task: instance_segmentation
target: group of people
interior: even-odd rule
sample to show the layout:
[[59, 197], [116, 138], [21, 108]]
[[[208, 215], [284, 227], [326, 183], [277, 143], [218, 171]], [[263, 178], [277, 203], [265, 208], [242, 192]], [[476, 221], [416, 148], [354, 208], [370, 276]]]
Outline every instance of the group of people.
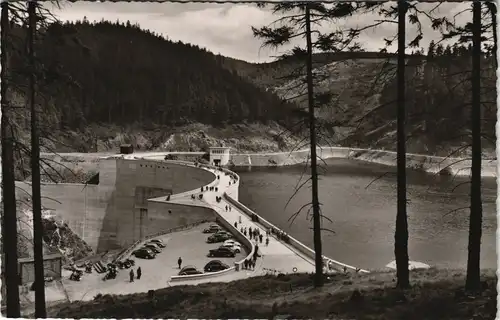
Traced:
[[260, 257], [258, 244], [255, 245], [255, 250], [251, 258], [246, 258], [243, 264], [244, 269], [254, 270], [256, 265], [256, 260], [257, 262], [258, 257]]
[[[247, 231], [247, 227], [241, 227], [239, 231], [245, 235], [243, 236], [247, 236], [248, 233], [248, 235], [250, 240], [255, 239], [253, 240], [257, 241], [263, 244], [264, 236], [261, 232], [260, 229], [256, 228], [252, 229], [250, 226]], [[270, 232], [266, 230], [266, 246], [268, 246], [270, 241], [269, 238]], [[235, 221], [234, 225], [236, 229], [237, 227], [237, 223]]]
[[278, 240], [282, 240], [283, 241], [288, 242], [289, 238], [287, 234], [284, 232], [280, 230], [276, 230], [273, 228], [272, 227], [269, 233], [272, 234], [274, 234]]
[[[142, 270], [140, 266], [137, 268], [136, 275], [136, 279], [139, 280], [140, 280], [140, 279], [142, 275]], [[130, 282], [134, 282], [134, 271], [132, 268], [129, 273]]]
[[231, 212], [232, 208], [231, 210], [231, 206], [226, 205], [225, 208], [226, 213], [227, 211]]
[[201, 192], [212, 191], [218, 192], [218, 188], [214, 186], [209, 186], [203, 187], [203, 185], [200, 189]]

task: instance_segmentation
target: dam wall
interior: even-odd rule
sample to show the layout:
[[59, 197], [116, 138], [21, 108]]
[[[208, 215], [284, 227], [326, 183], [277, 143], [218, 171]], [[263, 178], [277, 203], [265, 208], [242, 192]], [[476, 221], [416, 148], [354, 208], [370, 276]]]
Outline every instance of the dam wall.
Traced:
[[[431, 173], [440, 173], [452, 175], [469, 176], [470, 172], [471, 160], [467, 158], [447, 157], [443, 157], [428, 155], [406, 153], [407, 167], [412, 169], [419, 170]], [[309, 148], [290, 152], [231, 154], [231, 163], [236, 166], [282, 166], [299, 164], [307, 162], [310, 156]], [[391, 166], [396, 166], [396, 152], [384, 150], [374, 150], [354, 148], [334, 147], [317, 147], [317, 156], [322, 159], [339, 158], [358, 160]], [[496, 177], [497, 173], [497, 160], [491, 160], [483, 159], [482, 164], [482, 176], [489, 177]]]
[[[169, 219], [159, 218], [158, 214], [149, 215], [147, 199], [185, 192], [210, 183], [216, 178], [212, 173], [198, 168], [160, 161], [141, 159], [116, 159], [116, 181], [114, 195], [110, 205], [111, 209], [107, 212], [103, 223], [98, 251], [108, 250], [115, 247], [117, 248], [129, 245], [149, 233], [148, 227], [168, 229], [177, 227], [174, 222], [181, 223], [183, 219]], [[109, 233], [116, 237], [108, 237]]]
[[[96, 253], [119, 248], [131, 244], [147, 232], [149, 227], [155, 230], [159, 228], [167, 229], [176, 227], [184, 221], [191, 222], [191, 218], [172, 217], [167, 219], [160, 217], [160, 211], [156, 210], [149, 214], [147, 199], [177, 193], [185, 192], [211, 183], [216, 178], [211, 172], [198, 168], [152, 160], [102, 159], [97, 164], [100, 180], [98, 185], [44, 183], [41, 187], [43, 208], [50, 210], [56, 218], [64, 221], [76, 234], [89, 244]], [[18, 198], [29, 198], [31, 193], [31, 184], [24, 182], [16, 182]], [[172, 210], [173, 213], [182, 214], [177, 210]]]
[[[74, 232], [91, 246], [93, 250], [97, 249], [99, 238], [102, 236], [101, 231], [104, 218], [114, 195], [114, 191], [116, 178], [116, 160], [101, 160], [97, 165], [100, 175], [100, 180], [99, 185], [92, 185], [65, 183], [41, 183], [42, 206], [57, 218], [67, 224], [71, 229]], [[16, 182], [16, 190], [17, 198], [31, 198], [31, 184], [27, 182]]]

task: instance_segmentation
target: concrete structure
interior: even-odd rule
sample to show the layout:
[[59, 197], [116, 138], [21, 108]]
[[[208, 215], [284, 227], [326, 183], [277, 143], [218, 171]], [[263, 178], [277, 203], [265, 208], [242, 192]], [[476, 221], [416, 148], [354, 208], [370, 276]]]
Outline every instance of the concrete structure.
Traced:
[[[58, 184], [48, 183], [42, 185], [42, 203], [45, 208], [51, 210], [57, 218], [62, 219], [73, 231], [90, 245], [94, 251], [99, 252], [116, 249], [130, 244], [148, 234], [205, 219], [214, 217], [205, 210], [187, 214], [186, 209], [178, 206], [174, 209], [164, 208], [165, 212], [159, 212], [153, 206], [150, 212], [147, 207], [147, 199], [161, 196], [165, 198], [170, 194], [183, 193], [211, 183], [216, 179], [213, 173], [193, 166], [188, 166], [177, 163], [142, 159], [134, 159], [136, 154], [127, 156], [108, 159], [100, 159], [98, 166], [100, 174], [99, 185], [68, 184]], [[31, 193], [31, 186], [27, 183], [17, 182], [19, 196], [25, 193]]]
[[231, 148], [227, 147], [210, 147], [209, 150], [210, 160], [210, 164], [216, 166], [224, 166], [228, 165], [230, 160], [231, 160]]

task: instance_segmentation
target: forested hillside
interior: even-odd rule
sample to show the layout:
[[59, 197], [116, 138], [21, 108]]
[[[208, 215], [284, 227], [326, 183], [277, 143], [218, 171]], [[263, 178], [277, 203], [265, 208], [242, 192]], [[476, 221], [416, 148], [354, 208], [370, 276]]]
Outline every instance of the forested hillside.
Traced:
[[[78, 143], [66, 141], [80, 151], [91, 151], [95, 140], [116, 138], [117, 132], [127, 127], [140, 131], [156, 133], [155, 137], [146, 137], [142, 140], [158, 140], [144, 143], [145, 148], [161, 147], [179, 127], [195, 128], [199, 124], [225, 129], [232, 125], [248, 123], [249, 128], [235, 127], [247, 135], [253, 123], [276, 127], [276, 133], [281, 130], [279, 126], [292, 121], [292, 105], [285, 103], [275, 94], [262, 89], [236, 73], [220, 66], [222, 61], [211, 53], [196, 46], [179, 42], [175, 43], [133, 25], [107, 22], [91, 23], [84, 21], [73, 23], [56, 23], [41, 31], [36, 45], [39, 75], [38, 80], [39, 97], [48, 131], [58, 130], [63, 134], [69, 132], [85, 132], [90, 127], [101, 126], [98, 130], [92, 130], [93, 137], [87, 137]], [[17, 94], [13, 99], [24, 105], [25, 86], [27, 82], [24, 50], [19, 50], [22, 54], [11, 57], [11, 70]], [[19, 37], [13, 41], [21, 48], [23, 42], [23, 30], [17, 30]], [[131, 131], [119, 133], [126, 137]], [[141, 140], [129, 137], [124, 139]]]
[[[242, 151], [289, 150], [298, 144], [300, 137], [280, 135], [286, 128], [297, 122], [297, 113], [293, 110], [307, 106], [305, 97], [293, 98], [304, 88], [303, 73], [304, 62], [295, 57], [269, 63], [255, 64], [213, 54], [196, 46], [172, 41], [128, 23], [90, 22], [85, 20], [75, 23], [53, 24], [39, 33], [37, 45], [39, 99], [44, 115], [43, 128], [44, 144], [62, 151], [94, 151], [115, 148], [122, 142], [131, 142], [141, 149], [200, 150], [212, 145], [230, 145]], [[352, 146], [395, 149], [396, 87], [395, 54], [370, 52], [350, 53], [323, 53], [314, 55], [315, 93], [330, 95], [330, 99], [316, 102], [321, 127], [326, 130], [323, 143]], [[422, 52], [408, 56], [407, 70], [408, 148], [409, 152], [444, 153], [468, 143], [470, 104], [470, 50], [463, 46], [444, 47], [432, 44], [425, 56]], [[492, 56], [483, 58], [483, 111], [485, 148], [494, 148], [494, 125], [496, 121], [496, 80]], [[27, 82], [23, 30], [18, 28], [12, 41], [20, 54], [11, 56], [10, 71], [14, 86], [13, 101], [24, 106]], [[20, 127], [27, 128], [28, 113], [19, 118]]]
[[[332, 134], [329, 142], [346, 146], [389, 149], [395, 149], [397, 81], [395, 53], [356, 52], [354, 53], [318, 54], [314, 56], [315, 94], [331, 96], [326, 101], [316, 100], [318, 117], [331, 128]], [[425, 54], [421, 52], [407, 56], [406, 79], [406, 93], [408, 148], [409, 152], [436, 154], [446, 155], [455, 150], [460, 149], [455, 156], [468, 154], [471, 106], [471, 48], [464, 45], [443, 46], [432, 43]], [[247, 77], [259, 86], [275, 92], [283, 98], [292, 101], [305, 108], [307, 104], [306, 95], [298, 96], [306, 90], [304, 63], [292, 58], [264, 64], [250, 64], [236, 60], [226, 59], [225, 66], [231, 69], [238, 69], [240, 74]], [[484, 54], [481, 64], [482, 73], [482, 114], [483, 146], [486, 153], [492, 153], [495, 147], [496, 99], [495, 57]]]
[[[464, 46], [445, 46], [430, 44], [425, 60], [409, 62], [406, 71], [406, 84], [407, 132], [410, 151], [434, 154], [438, 153], [444, 155], [461, 148], [454, 156], [464, 156], [470, 153], [471, 107], [471, 48]], [[383, 147], [391, 144], [395, 141], [396, 123], [396, 102], [397, 88], [396, 69], [393, 65], [384, 67], [383, 78], [385, 83], [381, 88], [378, 104], [370, 107], [370, 118], [366, 119], [367, 112], [360, 113], [356, 119], [356, 123], [361, 122], [355, 131], [355, 135], [348, 141], [365, 141], [360, 144], [366, 146], [366, 141], [371, 141], [372, 147]], [[495, 58], [484, 54], [481, 63], [481, 81], [482, 93], [481, 100], [482, 116], [483, 148], [485, 155], [494, 153], [495, 147], [495, 125], [497, 116]]]

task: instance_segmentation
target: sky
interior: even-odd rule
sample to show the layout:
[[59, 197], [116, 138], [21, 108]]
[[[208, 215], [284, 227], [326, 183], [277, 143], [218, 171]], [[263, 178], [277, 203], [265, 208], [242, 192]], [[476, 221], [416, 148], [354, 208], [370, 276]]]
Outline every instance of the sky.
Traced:
[[[139, 24], [141, 28], [154, 31], [172, 40], [195, 44], [215, 53], [251, 62], [265, 62], [270, 61], [281, 52], [306, 41], [300, 39], [281, 50], [262, 48], [261, 41], [253, 36], [251, 26], [260, 27], [269, 25], [279, 18], [268, 9], [261, 9], [252, 4], [179, 3], [151, 3], [123, 2], [119, 3], [103, 2], [63, 2], [60, 9], [53, 6], [48, 7], [57, 18], [64, 21], [82, 20], [84, 16], [90, 21], [108, 20], [112, 21], [121, 20]], [[361, 35], [358, 40], [366, 50], [378, 50], [384, 45], [383, 38], [391, 37], [396, 34], [396, 25], [392, 23], [386, 23]], [[370, 24], [381, 17], [374, 14], [366, 14], [351, 17], [345, 21], [319, 26], [323, 31], [339, 28], [360, 27]], [[444, 3], [434, 14], [451, 17], [470, 6], [464, 3]], [[432, 39], [439, 39], [439, 34], [432, 30], [429, 20], [423, 21], [424, 38], [422, 44], [425, 48]], [[407, 29], [409, 39], [416, 34], [416, 28], [409, 23]], [[470, 20], [470, 13], [464, 13], [455, 18], [460, 22]], [[422, 9], [430, 11], [436, 4], [419, 4]]]

